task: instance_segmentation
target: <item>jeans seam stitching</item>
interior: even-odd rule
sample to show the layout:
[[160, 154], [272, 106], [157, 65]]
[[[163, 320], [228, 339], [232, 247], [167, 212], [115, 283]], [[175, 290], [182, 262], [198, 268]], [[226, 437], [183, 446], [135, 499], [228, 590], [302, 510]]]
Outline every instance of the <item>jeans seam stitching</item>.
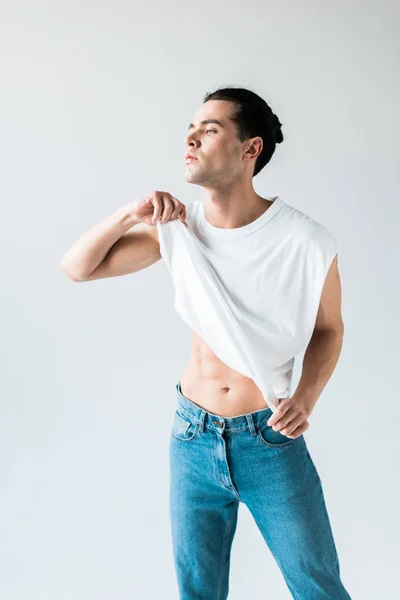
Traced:
[[260, 443], [265, 446], [269, 448], [289, 447], [290, 446], [294, 444], [295, 442], [301, 438], [301, 435], [296, 438], [294, 438], [289, 441], [278, 444], [276, 444], [270, 443], [264, 440], [262, 436], [260, 431], [259, 431], [257, 436]]

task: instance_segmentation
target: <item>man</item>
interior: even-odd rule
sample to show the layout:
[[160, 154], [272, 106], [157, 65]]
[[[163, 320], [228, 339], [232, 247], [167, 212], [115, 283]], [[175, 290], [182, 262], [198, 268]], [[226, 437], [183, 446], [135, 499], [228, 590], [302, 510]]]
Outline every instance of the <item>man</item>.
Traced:
[[[181, 600], [222, 600], [228, 597], [230, 555], [240, 501], [247, 505], [277, 562], [294, 598], [307, 600], [350, 599], [339, 575], [339, 563], [318, 473], [308, 451], [303, 434], [309, 426], [308, 419], [337, 362], [342, 344], [341, 292], [336, 246], [329, 233], [307, 216], [277, 198], [264, 199], [255, 192], [251, 180], [271, 160], [276, 144], [283, 141], [280, 121], [261, 97], [244, 88], [223, 88], [207, 95], [190, 124], [186, 140], [186, 180], [204, 188], [203, 201], [186, 206], [166, 192], [156, 192], [122, 207], [83, 235], [65, 255], [60, 267], [73, 281], [86, 281], [136, 272], [164, 258], [177, 285], [177, 304], [192, 330], [192, 352], [177, 387], [177, 405], [170, 438], [170, 509], [174, 557]], [[294, 357], [310, 334], [310, 324], [314, 325], [305, 354], [301, 379], [293, 396], [289, 391]], [[261, 373], [264, 363], [268, 365], [265, 387], [257, 384], [253, 373]], [[193, 258], [194, 246], [187, 252], [194, 235], [199, 242], [198, 263]], [[214, 319], [213, 326], [207, 328], [206, 309]], [[191, 238], [183, 236], [185, 225], [190, 231]], [[227, 314], [231, 320], [219, 329]], [[174, 249], [174, 236], [182, 237]], [[257, 366], [258, 347], [263, 356]], [[271, 406], [265, 401], [270, 390]]]

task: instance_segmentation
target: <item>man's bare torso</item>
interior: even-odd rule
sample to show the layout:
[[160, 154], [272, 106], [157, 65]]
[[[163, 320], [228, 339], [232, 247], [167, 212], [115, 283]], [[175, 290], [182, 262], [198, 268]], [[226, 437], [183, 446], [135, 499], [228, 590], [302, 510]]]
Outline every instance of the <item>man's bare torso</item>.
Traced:
[[190, 357], [181, 377], [181, 390], [183, 395], [199, 406], [212, 413], [222, 416], [231, 417], [267, 408], [268, 406], [260, 390], [253, 380], [230, 368], [218, 358], [201, 337], [192, 330], [192, 344]]
[[[181, 377], [181, 391], [184, 396], [199, 406], [212, 413], [222, 416], [231, 417], [267, 408], [268, 406], [261, 391], [252, 379], [245, 376], [229, 367], [219, 359], [206, 343], [195, 331], [191, 330], [192, 336], [192, 344], [190, 357]], [[157, 227], [152, 227], [151, 231], [158, 242]]]

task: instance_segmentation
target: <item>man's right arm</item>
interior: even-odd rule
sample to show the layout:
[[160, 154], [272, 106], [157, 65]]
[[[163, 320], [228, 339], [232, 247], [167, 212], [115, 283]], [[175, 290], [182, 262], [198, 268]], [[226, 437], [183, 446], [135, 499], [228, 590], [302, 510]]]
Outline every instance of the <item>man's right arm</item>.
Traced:
[[65, 275], [73, 281], [82, 282], [103, 278], [124, 275], [141, 270], [153, 264], [161, 258], [158, 236], [157, 227], [138, 221], [132, 213], [132, 204], [123, 206], [87, 231], [76, 241], [63, 257], [60, 266]]

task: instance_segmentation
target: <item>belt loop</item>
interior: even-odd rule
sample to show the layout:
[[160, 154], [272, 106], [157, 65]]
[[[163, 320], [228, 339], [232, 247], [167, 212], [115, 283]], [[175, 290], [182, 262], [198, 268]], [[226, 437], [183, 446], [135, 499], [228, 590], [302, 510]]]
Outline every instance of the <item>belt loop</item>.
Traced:
[[204, 431], [204, 423], [206, 412], [203, 410], [201, 410], [199, 421], [199, 430], [202, 434]]
[[254, 422], [252, 415], [253, 414], [247, 414], [245, 415], [247, 420], [250, 432], [251, 435], [253, 436], [257, 435], [257, 433], [255, 429]]

